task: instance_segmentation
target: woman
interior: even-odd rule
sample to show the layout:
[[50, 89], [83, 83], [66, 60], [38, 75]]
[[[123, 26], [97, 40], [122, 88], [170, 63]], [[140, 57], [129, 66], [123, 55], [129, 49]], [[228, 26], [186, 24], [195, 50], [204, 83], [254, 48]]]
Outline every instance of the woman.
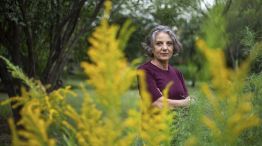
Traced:
[[177, 53], [181, 49], [181, 45], [177, 39], [173, 31], [169, 27], [160, 25], [154, 28], [146, 39], [142, 44], [148, 56], [152, 58], [147, 62], [137, 68], [144, 71], [146, 76], [147, 89], [151, 95], [152, 99], [152, 105], [156, 107], [163, 108], [163, 95], [162, 93], [168, 83], [173, 82], [169, 90], [168, 97], [168, 104], [171, 108], [188, 106], [190, 102], [190, 98], [184, 81], [183, 76], [179, 70], [169, 65], [169, 61], [173, 55]]

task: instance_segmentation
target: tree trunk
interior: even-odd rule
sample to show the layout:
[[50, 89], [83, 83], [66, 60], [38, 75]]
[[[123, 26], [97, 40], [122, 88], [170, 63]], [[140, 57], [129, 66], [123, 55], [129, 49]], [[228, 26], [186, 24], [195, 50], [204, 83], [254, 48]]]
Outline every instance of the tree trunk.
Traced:
[[[8, 20], [7, 19], [5, 24], [2, 23], [1, 26], [7, 25], [8, 26], [5, 30], [3, 27], [0, 27], [0, 34], [1, 32], [0, 39], [0, 43], [7, 49], [7, 53], [10, 55], [12, 63], [21, 68], [23, 68], [22, 57], [20, 50], [20, 46], [21, 40], [20, 38], [21, 34], [21, 29], [19, 25], [18, 25], [14, 22]], [[8, 70], [6, 64], [4, 60], [0, 59], [0, 77], [4, 86], [5, 90], [9, 97], [10, 98], [21, 95], [20, 94], [21, 82], [19, 79], [14, 79], [11, 74]], [[20, 118], [20, 114], [19, 114], [21, 107], [14, 109], [12, 107], [12, 111], [15, 122], [18, 122]], [[11, 103], [12, 106], [15, 103]]]
[[62, 19], [58, 16], [56, 18], [55, 23], [53, 26], [52, 33], [51, 33], [50, 52], [49, 56], [48, 61], [42, 75], [41, 81], [46, 85], [50, 86], [48, 90], [50, 92], [56, 88], [59, 87], [59, 82], [61, 74], [66, 63], [71, 52], [67, 50], [66, 49], [69, 41], [72, 35], [77, 24], [81, 9], [83, 6], [86, 0], [79, 0], [81, 1], [76, 1], [74, 2], [69, 14]]
[[25, 36], [26, 36], [26, 43], [28, 52], [27, 53], [27, 63], [26, 67], [27, 75], [30, 77], [35, 77], [35, 58], [33, 40], [33, 36], [32, 31], [29, 20], [27, 15], [31, 12], [27, 12], [27, 6], [25, 2], [19, 1], [18, 0], [19, 5], [18, 3], [20, 9], [23, 21], [25, 24], [24, 28], [23, 28]]

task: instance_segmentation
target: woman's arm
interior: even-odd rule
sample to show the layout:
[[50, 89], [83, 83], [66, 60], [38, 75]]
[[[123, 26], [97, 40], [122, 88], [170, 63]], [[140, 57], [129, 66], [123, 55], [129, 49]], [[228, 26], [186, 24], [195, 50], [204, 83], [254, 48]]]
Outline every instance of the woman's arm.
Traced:
[[[183, 107], [188, 107], [190, 105], [190, 101], [191, 97], [189, 96], [185, 97], [187, 98], [181, 100], [167, 99], [168, 105], [170, 108]], [[154, 102], [153, 103], [152, 105], [159, 108], [163, 108], [163, 102], [164, 98], [163, 96], [159, 98]]]

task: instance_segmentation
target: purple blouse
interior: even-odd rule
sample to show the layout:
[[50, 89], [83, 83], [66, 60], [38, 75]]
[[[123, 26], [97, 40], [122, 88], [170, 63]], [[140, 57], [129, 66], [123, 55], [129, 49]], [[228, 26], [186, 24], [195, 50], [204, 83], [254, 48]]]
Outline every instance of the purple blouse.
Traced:
[[168, 97], [170, 99], [175, 99], [180, 100], [178, 99], [183, 99], [188, 96], [188, 92], [186, 87], [185, 84], [184, 79], [182, 74], [178, 69], [174, 68], [170, 65], [168, 65], [168, 70], [163, 70], [154, 65], [149, 61], [142, 65], [137, 68], [145, 71], [146, 78], [147, 88], [152, 97], [152, 102], [156, 101], [156, 100], [162, 96], [162, 93], [166, 86], [169, 82], [173, 82], [173, 83], [169, 90]]

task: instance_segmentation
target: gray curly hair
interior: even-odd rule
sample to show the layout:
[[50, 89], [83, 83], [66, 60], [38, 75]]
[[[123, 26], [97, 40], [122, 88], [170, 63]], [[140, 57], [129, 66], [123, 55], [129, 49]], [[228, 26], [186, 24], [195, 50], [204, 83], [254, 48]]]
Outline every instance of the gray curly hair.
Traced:
[[156, 25], [158, 26], [154, 27], [147, 37], [146, 37], [144, 42], [142, 42], [142, 47], [143, 47], [145, 51], [148, 56], [153, 58], [154, 57], [153, 54], [153, 48], [154, 50], [153, 46], [156, 36], [159, 32], [164, 32], [168, 34], [172, 40], [173, 41], [173, 45], [174, 49], [173, 54], [177, 54], [182, 48], [182, 46], [180, 42], [178, 40], [174, 32], [167, 26], [161, 25]]

